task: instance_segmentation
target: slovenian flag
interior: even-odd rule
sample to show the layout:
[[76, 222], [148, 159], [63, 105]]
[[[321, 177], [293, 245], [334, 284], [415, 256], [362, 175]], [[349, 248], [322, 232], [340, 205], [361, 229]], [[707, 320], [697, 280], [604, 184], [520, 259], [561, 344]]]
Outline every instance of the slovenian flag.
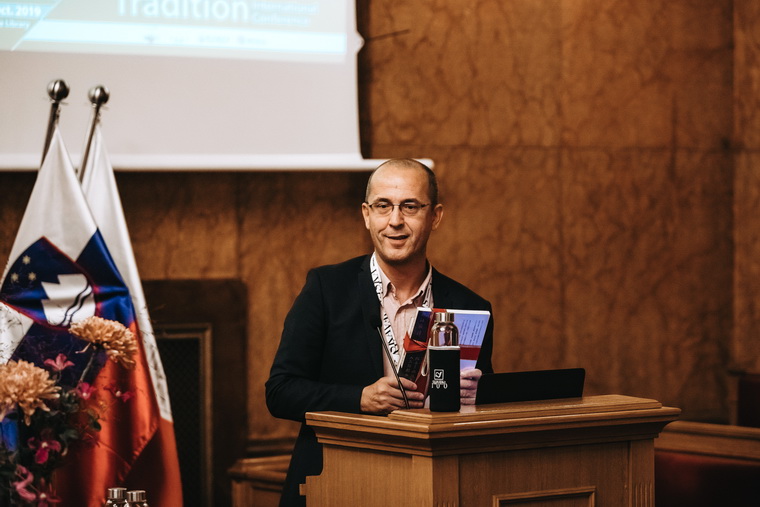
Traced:
[[[25, 359], [42, 367], [44, 360], [63, 352], [76, 365], [63, 371], [70, 377], [61, 379], [75, 384], [85, 366], [83, 355], [77, 355], [83, 344], [67, 332], [70, 325], [93, 315], [121, 322], [141, 338], [136, 368], [128, 370], [102, 357], [91, 372], [95, 396], [104, 396], [108, 392], [131, 393], [132, 397], [123, 403], [110, 403], [94, 445], [80, 445], [72, 448], [63, 467], [56, 471], [56, 488], [63, 505], [101, 506], [108, 487], [124, 486], [130, 489], [145, 489], [151, 504], [180, 507], [182, 503], [178, 463], [165, 380], [148, 317], [112, 171], [102, 146], [99, 129], [90, 159], [87, 192], [92, 200], [89, 205], [77, 178], [57, 128], [33, 189], [0, 284], [0, 364], [12, 359]], [[94, 197], [105, 195], [110, 202], [100, 202]]]

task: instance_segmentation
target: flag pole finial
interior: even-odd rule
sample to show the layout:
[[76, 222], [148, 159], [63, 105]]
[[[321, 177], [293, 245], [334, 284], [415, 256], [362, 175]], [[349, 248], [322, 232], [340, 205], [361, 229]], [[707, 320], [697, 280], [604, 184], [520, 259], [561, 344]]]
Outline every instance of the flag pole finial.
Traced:
[[65, 81], [58, 79], [50, 82], [48, 86], [48, 94], [51, 99], [55, 102], [59, 102], [68, 97], [69, 92], [69, 88]]
[[109, 91], [106, 87], [102, 85], [98, 85], [90, 89], [88, 93], [88, 97], [90, 101], [94, 106], [98, 107], [108, 102], [110, 95]]
[[110, 97], [110, 92], [104, 85], [99, 85], [89, 89], [88, 96], [93, 108], [91, 122], [88, 133], [84, 152], [81, 164], [79, 168], [78, 175], [80, 182], [83, 181], [86, 168], [86, 164], [88, 159], [96, 126], [100, 119], [100, 108], [107, 103]]
[[54, 130], [58, 122], [60, 114], [60, 104], [69, 94], [69, 88], [64, 80], [59, 79], [50, 82], [47, 88], [47, 92], [52, 101], [47, 130], [42, 157], [43, 162], [51, 141]]

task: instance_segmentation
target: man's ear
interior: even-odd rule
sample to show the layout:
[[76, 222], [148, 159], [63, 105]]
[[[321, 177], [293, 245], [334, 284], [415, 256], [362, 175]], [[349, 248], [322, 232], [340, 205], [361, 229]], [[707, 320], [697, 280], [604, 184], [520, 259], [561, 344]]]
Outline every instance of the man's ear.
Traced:
[[433, 219], [432, 230], [436, 230], [438, 227], [443, 217], [444, 212], [443, 205], [439, 203], [434, 207], [433, 212]]
[[362, 213], [364, 220], [365, 224], [365, 228], [368, 230], [370, 229], [369, 216], [370, 211], [369, 207], [366, 203], [362, 203]]

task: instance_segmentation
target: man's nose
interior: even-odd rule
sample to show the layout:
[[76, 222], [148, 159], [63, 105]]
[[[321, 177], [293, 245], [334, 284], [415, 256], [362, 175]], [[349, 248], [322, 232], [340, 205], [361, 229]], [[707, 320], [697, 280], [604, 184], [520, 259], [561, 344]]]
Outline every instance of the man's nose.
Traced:
[[395, 226], [403, 224], [405, 218], [401, 210], [401, 206], [393, 206], [389, 220], [390, 224]]

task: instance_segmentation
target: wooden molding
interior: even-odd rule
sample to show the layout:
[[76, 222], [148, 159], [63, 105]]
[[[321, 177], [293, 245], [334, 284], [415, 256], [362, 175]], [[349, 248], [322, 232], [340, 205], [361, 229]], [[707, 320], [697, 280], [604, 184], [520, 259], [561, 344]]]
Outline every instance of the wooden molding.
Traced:
[[659, 450], [674, 451], [719, 457], [735, 458], [760, 461], [760, 428], [754, 428], [741, 426], [679, 421], [675, 421], [666, 426], [660, 436], [655, 441], [655, 448]]

